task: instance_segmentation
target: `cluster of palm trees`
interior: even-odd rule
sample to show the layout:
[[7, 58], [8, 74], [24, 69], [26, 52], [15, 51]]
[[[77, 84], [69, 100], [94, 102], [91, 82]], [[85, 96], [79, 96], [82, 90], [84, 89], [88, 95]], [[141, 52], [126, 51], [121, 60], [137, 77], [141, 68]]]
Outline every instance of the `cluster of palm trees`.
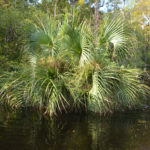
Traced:
[[0, 77], [1, 86], [0, 93], [0, 103], [11, 106], [12, 108], [29, 107], [34, 107], [44, 111], [51, 116], [55, 115], [61, 112], [83, 111], [89, 111], [101, 113], [113, 112], [115, 110], [123, 110], [127, 108], [132, 108], [142, 103], [142, 100], [146, 99], [150, 90], [148, 86], [144, 84], [143, 78], [144, 74], [141, 70], [132, 68], [127, 65], [129, 60], [134, 54], [134, 50], [135, 40], [131, 31], [121, 16], [117, 17], [106, 17], [101, 25], [97, 37], [94, 33], [94, 27], [86, 20], [80, 23], [73, 21], [76, 19], [70, 19], [70, 15], [66, 15], [65, 19], [61, 21], [49, 17], [43, 18], [39, 18], [38, 23], [35, 25], [36, 31], [31, 37], [28, 47], [25, 52], [25, 60], [19, 70], [5, 74]]

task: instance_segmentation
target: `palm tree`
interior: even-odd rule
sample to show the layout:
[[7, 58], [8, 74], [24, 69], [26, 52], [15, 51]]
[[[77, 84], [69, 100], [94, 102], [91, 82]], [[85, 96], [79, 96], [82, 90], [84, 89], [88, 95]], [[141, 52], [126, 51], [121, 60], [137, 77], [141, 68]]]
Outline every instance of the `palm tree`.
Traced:
[[27, 50], [28, 62], [21, 70], [16, 72], [7, 74], [1, 77], [1, 85], [3, 85], [0, 91], [0, 95], [1, 97], [0, 102], [4, 104], [8, 104], [12, 107], [25, 107], [30, 106], [42, 109], [51, 116], [55, 115], [59, 112], [84, 109], [85, 110], [102, 113], [112, 112], [114, 110], [129, 108], [135, 107], [142, 102], [142, 99], [146, 99], [150, 89], [145, 85], [141, 79], [144, 73], [139, 70], [125, 67], [131, 54], [134, 50], [134, 46], [132, 40], [132, 36], [127, 26], [122, 20], [121, 16], [117, 18], [113, 18], [109, 17], [105, 18], [99, 32], [98, 43], [95, 43], [96, 38], [93, 34], [94, 30], [88, 22], [84, 21], [79, 24], [76, 22], [70, 22], [68, 15], [65, 20], [61, 24], [53, 18], [39, 19], [36, 25], [36, 32], [32, 34], [29, 50]]

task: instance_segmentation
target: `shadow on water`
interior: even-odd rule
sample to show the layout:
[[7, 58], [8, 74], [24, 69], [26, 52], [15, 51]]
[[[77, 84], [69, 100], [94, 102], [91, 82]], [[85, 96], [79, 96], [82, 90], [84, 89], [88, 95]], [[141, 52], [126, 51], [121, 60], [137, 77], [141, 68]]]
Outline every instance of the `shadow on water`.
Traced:
[[115, 114], [111, 117], [102, 117], [90, 115], [84, 116], [80, 114], [72, 115], [66, 115], [56, 120], [47, 119], [40, 115], [34, 112], [30, 111], [20, 111], [12, 112], [0, 109], [0, 150], [150, 150], [150, 111], [144, 112], [132, 112]]

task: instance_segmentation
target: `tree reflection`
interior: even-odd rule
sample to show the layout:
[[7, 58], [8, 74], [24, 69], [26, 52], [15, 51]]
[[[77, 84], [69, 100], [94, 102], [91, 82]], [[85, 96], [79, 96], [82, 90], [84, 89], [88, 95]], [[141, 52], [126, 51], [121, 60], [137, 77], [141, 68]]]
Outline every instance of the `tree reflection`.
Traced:
[[59, 118], [50, 119], [46, 118], [42, 115], [40, 115], [31, 111], [14, 111], [16, 112], [5, 111], [1, 109], [0, 114], [0, 147], [4, 150], [12, 150], [30, 150], [28, 149], [37, 150], [142, 150], [150, 148], [150, 117], [148, 112], [137, 112], [117, 114], [110, 117], [102, 117], [89, 115], [87, 116], [82, 116], [81, 114], [71, 115], [63, 115]]

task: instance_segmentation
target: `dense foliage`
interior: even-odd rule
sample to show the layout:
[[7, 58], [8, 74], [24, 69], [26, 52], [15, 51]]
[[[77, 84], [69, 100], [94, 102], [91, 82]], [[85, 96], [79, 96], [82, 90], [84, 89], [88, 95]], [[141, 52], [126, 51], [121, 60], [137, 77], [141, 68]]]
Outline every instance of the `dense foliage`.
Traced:
[[[2, 10], [1, 21], [4, 20], [0, 27], [2, 31], [0, 50], [1, 53], [0, 58], [2, 70], [0, 80], [0, 104], [8, 105], [12, 108], [29, 107], [34, 107], [39, 109], [52, 116], [62, 112], [82, 111], [80, 110], [102, 113], [112, 112], [115, 110], [123, 110], [139, 106], [146, 100], [150, 92], [150, 88], [144, 83], [148, 78], [147, 72], [143, 72], [142, 68], [147, 70], [148, 56], [142, 56], [143, 53], [139, 50], [145, 46], [141, 41], [146, 39], [146, 46], [150, 45], [147, 41], [148, 35], [141, 35], [139, 27], [135, 28], [135, 22], [132, 23], [125, 18], [125, 13], [121, 14], [118, 9], [115, 13], [99, 14], [104, 17], [98, 22], [99, 26], [95, 30], [94, 17], [94, 12], [87, 2], [87, 11], [85, 15], [82, 11], [84, 2], [80, 1], [75, 5], [74, 1], [71, 7], [67, 2], [64, 2], [64, 9], [57, 5], [58, 1], [52, 1], [48, 2], [45, 1], [41, 4], [33, 3], [30, 7], [22, 3], [17, 6], [23, 5], [24, 14], [20, 14], [20, 7], [16, 8], [13, 4]], [[53, 10], [47, 7], [51, 2]], [[59, 13], [57, 7], [61, 8]], [[89, 19], [87, 14], [89, 14]]]

